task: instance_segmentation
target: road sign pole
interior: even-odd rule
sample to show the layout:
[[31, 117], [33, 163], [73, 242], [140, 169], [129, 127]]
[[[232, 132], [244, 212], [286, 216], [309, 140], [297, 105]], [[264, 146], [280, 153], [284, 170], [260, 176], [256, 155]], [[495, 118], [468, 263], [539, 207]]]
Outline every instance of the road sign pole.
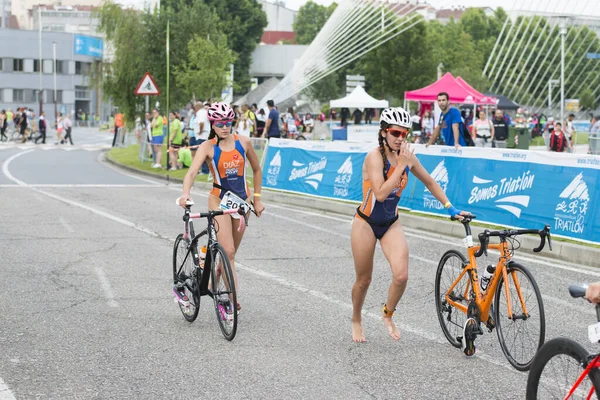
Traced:
[[167, 170], [167, 183], [169, 183], [169, 161], [170, 155], [169, 151], [170, 133], [169, 105], [169, 86], [170, 70], [169, 66], [170, 62], [169, 45], [169, 40], [170, 22], [171, 21], [167, 20], [166, 47], [166, 63], [167, 61], [166, 70], [167, 79], [166, 82], [166, 105], [167, 129], [167, 158], [166, 162]]

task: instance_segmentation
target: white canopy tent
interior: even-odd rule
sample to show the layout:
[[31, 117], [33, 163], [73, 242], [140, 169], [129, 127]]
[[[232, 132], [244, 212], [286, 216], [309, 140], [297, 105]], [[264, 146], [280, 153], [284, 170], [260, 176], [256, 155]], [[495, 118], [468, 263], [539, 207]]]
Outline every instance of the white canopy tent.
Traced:
[[363, 88], [362, 86], [357, 86], [349, 95], [343, 98], [338, 99], [330, 101], [330, 107], [332, 108], [336, 107], [357, 108], [385, 108], [389, 107], [389, 102], [386, 100], [378, 100], [369, 95]]

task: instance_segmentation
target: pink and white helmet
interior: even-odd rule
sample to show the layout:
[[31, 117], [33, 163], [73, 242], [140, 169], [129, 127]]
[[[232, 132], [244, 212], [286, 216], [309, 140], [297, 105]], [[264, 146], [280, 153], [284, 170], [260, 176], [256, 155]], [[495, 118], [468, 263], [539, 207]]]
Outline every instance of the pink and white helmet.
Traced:
[[235, 115], [234, 111], [224, 102], [218, 102], [212, 104], [207, 111], [209, 121], [233, 120]]

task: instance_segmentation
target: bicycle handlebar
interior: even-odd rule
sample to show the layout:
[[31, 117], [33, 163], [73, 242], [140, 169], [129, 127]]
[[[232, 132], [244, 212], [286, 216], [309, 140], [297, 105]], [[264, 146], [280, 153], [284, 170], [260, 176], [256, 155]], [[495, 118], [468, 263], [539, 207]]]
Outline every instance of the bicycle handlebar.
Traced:
[[[571, 296], [575, 298], [585, 298], [586, 293], [589, 285], [587, 284], [571, 284], [573, 285], [569, 285], [568, 289]], [[600, 304], [597, 303], [595, 307], [596, 311], [596, 314], [598, 322], [600, 322]], [[590, 300], [586, 301], [590, 302]]]
[[[484, 253], [487, 257], [487, 245], [488, 247], [490, 237], [499, 237], [503, 240], [507, 238], [524, 234], [538, 234], [540, 237], [540, 245], [532, 250], [537, 253], [542, 251], [545, 246], [546, 240], [547, 239], [550, 251], [552, 251], [552, 243], [551, 241], [550, 226], [546, 224], [543, 229], [539, 230], [534, 229], [514, 230], [491, 231], [486, 229], [486, 230], [478, 235], [478, 238], [480, 242], [480, 249], [475, 253], [475, 257], [481, 257]], [[474, 219], [476, 219], [476, 215], [471, 214], [462, 216], [462, 219], [452, 216], [451, 221], [459, 220], [465, 227], [466, 236], [471, 236], [471, 231], [469, 223]]]
[[545, 225], [543, 229], [539, 230], [534, 229], [514, 230], [490, 231], [486, 230], [478, 235], [479, 240], [481, 244], [480, 249], [475, 253], [475, 257], [479, 257], [484, 254], [487, 256], [487, 245], [488, 247], [490, 237], [499, 237], [503, 240], [507, 238], [525, 234], [536, 234], [540, 236], [540, 245], [532, 250], [537, 253], [542, 251], [545, 246], [547, 238], [549, 248], [552, 252], [552, 247], [550, 231], [550, 225]]
[[[253, 207], [253, 203], [249, 204], [248, 210], [244, 205], [236, 209], [220, 210], [215, 210], [204, 213], [194, 214], [190, 214], [191, 208], [194, 204], [193, 200], [189, 199], [186, 202], [185, 213], [183, 217], [184, 221], [185, 221], [191, 218], [213, 218], [217, 216], [224, 215], [228, 215], [237, 214], [244, 217], [240, 219], [240, 224], [238, 228], [238, 232], [242, 232], [248, 225], [248, 221], [249, 211], [257, 215]], [[180, 206], [179, 202], [181, 198], [177, 198], [175, 202], [177, 206]]]

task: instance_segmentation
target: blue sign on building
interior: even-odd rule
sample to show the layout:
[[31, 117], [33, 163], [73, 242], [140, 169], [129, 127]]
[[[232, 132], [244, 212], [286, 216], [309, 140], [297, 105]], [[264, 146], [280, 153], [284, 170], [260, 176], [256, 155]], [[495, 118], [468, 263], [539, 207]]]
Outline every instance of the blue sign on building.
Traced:
[[90, 56], [95, 57], [102, 58], [103, 54], [103, 40], [99, 38], [89, 36], [79, 35], [74, 35], [74, 54]]

